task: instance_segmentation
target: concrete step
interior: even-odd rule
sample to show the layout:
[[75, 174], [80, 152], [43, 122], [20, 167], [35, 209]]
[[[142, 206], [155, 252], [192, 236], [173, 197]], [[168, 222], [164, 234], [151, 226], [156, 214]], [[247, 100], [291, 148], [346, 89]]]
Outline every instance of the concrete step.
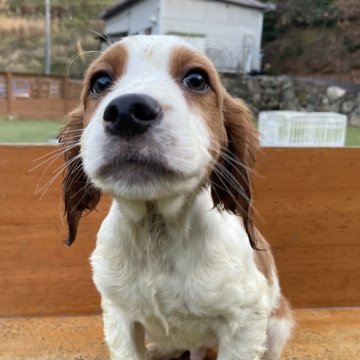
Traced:
[[[0, 319], [0, 360], [108, 360], [109, 356], [106, 346], [103, 341], [101, 316], [96, 315], [87, 316], [17, 318], [10, 319], [4, 318]], [[292, 338], [285, 350], [282, 360], [360, 360], [360, 308], [338, 309], [301, 309], [294, 312], [297, 325]], [[215, 353], [210, 351], [206, 360], [215, 360]]]

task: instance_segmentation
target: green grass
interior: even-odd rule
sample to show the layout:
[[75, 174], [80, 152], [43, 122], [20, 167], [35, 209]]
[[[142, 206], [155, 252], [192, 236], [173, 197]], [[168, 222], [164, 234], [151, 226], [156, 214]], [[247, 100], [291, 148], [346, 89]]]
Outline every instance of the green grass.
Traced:
[[[46, 143], [51, 139], [55, 138], [63, 124], [63, 119], [24, 119], [0, 117], [0, 143]], [[346, 146], [360, 146], [360, 128], [352, 127], [348, 127], [346, 137]]]
[[360, 128], [356, 127], [349, 127], [347, 128], [346, 139], [346, 146], [360, 146]]
[[55, 138], [63, 124], [62, 119], [24, 119], [0, 117], [0, 143], [47, 143], [51, 139]]

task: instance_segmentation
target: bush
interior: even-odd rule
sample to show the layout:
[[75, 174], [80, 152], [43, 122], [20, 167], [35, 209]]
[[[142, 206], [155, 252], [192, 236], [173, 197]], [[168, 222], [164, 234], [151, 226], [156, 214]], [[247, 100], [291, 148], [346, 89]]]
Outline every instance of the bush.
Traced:
[[264, 22], [263, 43], [265, 44], [275, 39], [280, 35], [284, 34], [290, 27], [295, 26], [300, 27], [317, 26], [321, 25], [326, 26], [332, 25], [338, 21], [340, 16], [335, 0], [278, 0], [276, 3], [276, 10], [274, 11], [265, 13]]

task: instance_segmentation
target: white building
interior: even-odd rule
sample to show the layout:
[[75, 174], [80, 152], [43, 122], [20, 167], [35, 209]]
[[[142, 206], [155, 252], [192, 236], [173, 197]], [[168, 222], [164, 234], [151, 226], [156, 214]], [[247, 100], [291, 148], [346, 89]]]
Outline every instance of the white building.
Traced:
[[[183, 37], [197, 48], [207, 54], [212, 60], [220, 72], [242, 72], [261, 71], [261, 39], [263, 23], [263, 11], [274, 9], [273, 5], [266, 4], [256, 0], [124, 0], [120, 0], [112, 6], [103, 11], [100, 15], [104, 20], [104, 31], [111, 41], [115, 41], [127, 35], [140, 34], [171, 34]], [[104, 40], [103, 47], [107, 45]]]

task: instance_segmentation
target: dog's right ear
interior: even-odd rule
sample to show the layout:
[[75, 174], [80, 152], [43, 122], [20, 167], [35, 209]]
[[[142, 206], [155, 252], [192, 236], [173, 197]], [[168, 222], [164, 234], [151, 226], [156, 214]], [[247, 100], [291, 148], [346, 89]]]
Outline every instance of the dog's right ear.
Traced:
[[67, 218], [68, 230], [68, 237], [65, 243], [70, 246], [75, 240], [80, 219], [84, 212], [90, 212], [96, 208], [101, 196], [100, 190], [96, 189], [84, 172], [82, 160], [80, 154], [80, 140], [84, 125], [84, 111], [81, 105], [68, 115], [67, 121], [59, 136], [60, 145], [63, 149], [66, 167], [65, 168], [65, 174], [63, 182], [63, 195], [65, 214]]

